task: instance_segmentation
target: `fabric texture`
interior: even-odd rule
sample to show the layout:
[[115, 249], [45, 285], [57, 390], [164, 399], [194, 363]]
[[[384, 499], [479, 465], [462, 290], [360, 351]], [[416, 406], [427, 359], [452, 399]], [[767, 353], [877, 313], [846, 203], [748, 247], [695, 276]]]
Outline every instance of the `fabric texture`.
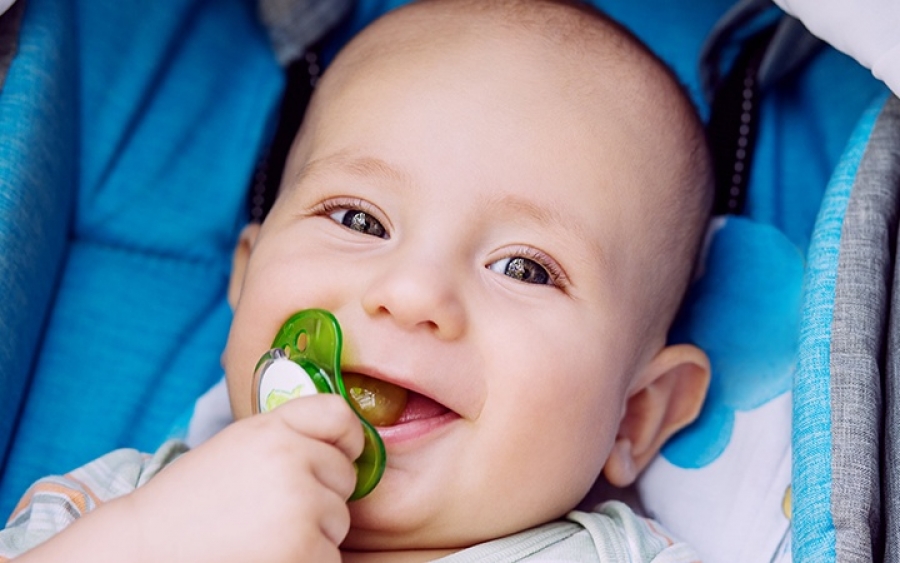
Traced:
[[231, 317], [225, 294], [234, 244], [245, 215], [245, 194], [255, 163], [268, 140], [284, 77], [251, 0], [175, 0], [151, 11], [141, 0], [29, 0], [25, 5], [19, 49], [0, 97], [0, 168], [0, 296], [0, 393], [9, 408], [0, 415], [0, 447], [15, 430], [0, 483], [0, 512], [7, 514], [28, 485], [42, 475], [55, 474], [122, 446], [153, 452], [165, 438], [175, 418], [221, 375], [219, 360]]
[[0, 562], [8, 561], [44, 542], [102, 504], [129, 493], [144, 484], [188, 449], [179, 441], [169, 441], [153, 455], [144, 454], [132, 449], [115, 450], [65, 475], [45, 477], [31, 486], [0, 533]]
[[10, 65], [18, 47], [18, 39], [25, 0], [21, 0], [18, 4], [4, 6], [0, 1], [0, 89], [1, 89]]
[[[73, 5], [68, 2], [49, 3], [39, 10], [40, 0], [30, 2], [21, 22], [17, 53], [0, 93], [0, 249], [0, 394], [5, 407], [0, 416], [0, 478], [6, 465], [7, 453], [12, 446], [17, 421], [22, 411], [38, 354], [43, 331], [53, 300], [66, 252], [67, 236], [75, 198], [77, 161], [76, 154], [77, 100], [70, 95], [75, 73], [71, 58], [75, 45], [74, 29], [68, 23], [74, 19]], [[0, 500], [0, 512], [9, 512]], [[25, 4], [18, 2], [15, 9], [21, 9]]]
[[891, 96], [878, 116], [859, 166], [847, 206], [841, 234], [839, 263], [836, 282], [830, 358], [833, 444], [832, 449], [832, 510], [836, 532], [837, 560], [851, 562], [882, 561], [884, 556], [882, 496], [881, 484], [896, 486], [897, 463], [888, 458], [884, 466], [888, 474], [882, 476], [882, 431], [886, 399], [883, 386], [893, 384], [884, 362], [896, 362], [897, 350], [887, 347], [888, 324], [898, 225], [900, 221], [900, 100]]
[[[894, 262], [893, 279], [891, 283], [890, 316], [888, 323], [887, 350], [884, 369], [884, 455], [881, 497], [884, 503], [882, 507], [884, 530], [884, 561], [900, 561], [900, 255], [897, 248], [898, 228], [895, 223], [893, 252]], [[897, 179], [900, 143], [893, 142], [893, 161], [891, 165], [895, 189], [900, 190], [900, 179]], [[890, 102], [891, 121], [894, 121], [894, 133], [900, 132], [900, 123], [897, 123], [900, 103], [895, 99]]]
[[[573, 511], [563, 519], [539, 527], [473, 547], [441, 559], [444, 563], [499, 563], [520, 561], [597, 562], [618, 563], [622, 562], [689, 563], [700, 561], [694, 551], [685, 544], [675, 540], [664, 530], [653, 522], [637, 516], [623, 503], [607, 502], [591, 512]], [[129, 493], [146, 483], [186, 451], [188, 447], [182, 442], [174, 440], [165, 443], [153, 456], [128, 449], [111, 452], [65, 475], [46, 477], [35, 483], [21, 500], [0, 535], [0, 562], [5, 562], [35, 547], [66, 528], [78, 519], [104, 503]]]
[[838, 49], [856, 59], [864, 66], [872, 70], [874, 75], [885, 82], [896, 94], [900, 96], [900, 41], [896, 32], [900, 25], [900, 5], [894, 0], [774, 0], [782, 8], [800, 18], [813, 33], [827, 41]]
[[352, 6], [352, 0], [259, 0], [259, 9], [260, 17], [268, 32], [279, 61], [284, 66], [304, 55], [306, 48], [322, 38], [325, 33], [335, 27], [349, 12]]
[[882, 97], [865, 113], [850, 140], [847, 151], [837, 168], [824, 198], [808, 255], [800, 331], [799, 365], [794, 381], [793, 428], [793, 499], [792, 512], [794, 536], [793, 556], [796, 561], [835, 561], [837, 546], [835, 522], [833, 514], [833, 495], [837, 493], [832, 471], [835, 439], [832, 393], [836, 391], [831, 384], [831, 340], [834, 335], [835, 298], [842, 229], [850, 195], [867, 143], [884, 102]]
[[510, 563], [514, 562], [571, 563], [618, 563], [622, 562], [689, 563], [700, 562], [700, 557], [686, 544], [675, 540], [655, 522], [637, 516], [624, 503], [612, 501], [601, 504], [592, 512], [572, 511], [562, 519], [534, 529], [472, 547], [438, 560], [443, 563]]
[[[891, 249], [893, 253], [893, 270], [884, 373], [884, 457], [882, 481], [883, 517], [885, 539], [884, 560], [893, 561], [900, 559], [900, 261], [898, 257], [897, 240], [899, 228], [895, 222]], [[883, 132], [893, 136], [890, 155], [885, 155], [884, 162], [892, 177], [895, 191], [900, 190], [900, 144], [896, 137], [900, 132], [900, 100], [892, 99], [885, 110], [885, 120], [891, 122], [892, 126]]]

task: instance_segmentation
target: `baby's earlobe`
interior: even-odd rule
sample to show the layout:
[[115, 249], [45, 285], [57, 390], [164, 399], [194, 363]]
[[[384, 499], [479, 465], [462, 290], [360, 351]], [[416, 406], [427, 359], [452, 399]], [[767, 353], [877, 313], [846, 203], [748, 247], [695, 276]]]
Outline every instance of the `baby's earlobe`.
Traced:
[[633, 454], [633, 450], [631, 442], [626, 438], [617, 438], [614, 444], [603, 470], [603, 475], [610, 484], [616, 487], [623, 488], [632, 484], [636, 479], [638, 475], [638, 471]]

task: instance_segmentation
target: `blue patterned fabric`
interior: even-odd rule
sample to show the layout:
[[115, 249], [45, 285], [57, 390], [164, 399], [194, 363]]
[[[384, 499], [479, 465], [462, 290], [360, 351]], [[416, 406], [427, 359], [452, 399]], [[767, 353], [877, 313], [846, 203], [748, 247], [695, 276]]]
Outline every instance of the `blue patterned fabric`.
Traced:
[[682, 468], [701, 469], [716, 460], [730, 444], [737, 413], [757, 409], [789, 390], [797, 353], [797, 326], [804, 263], [802, 253], [778, 229], [739, 217], [731, 217], [713, 234], [707, 253], [705, 271], [689, 291], [683, 311], [672, 330], [670, 341], [695, 343], [708, 354], [711, 364], [712, 376], [706, 400], [698, 419], [664, 446], [663, 455], [673, 464]]

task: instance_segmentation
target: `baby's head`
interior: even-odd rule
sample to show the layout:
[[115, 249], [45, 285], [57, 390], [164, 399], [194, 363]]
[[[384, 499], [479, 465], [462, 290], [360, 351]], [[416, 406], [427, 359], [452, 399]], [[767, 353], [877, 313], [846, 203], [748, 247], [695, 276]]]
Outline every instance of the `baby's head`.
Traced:
[[224, 361], [236, 417], [248, 416], [254, 366], [284, 320], [298, 309], [323, 308], [334, 312], [345, 333], [343, 370], [385, 380], [411, 390], [411, 398], [399, 424], [381, 429], [389, 461], [382, 481], [370, 496], [351, 504], [352, 528], [345, 547], [366, 550], [462, 547], [550, 521], [576, 506], [601, 472], [615, 485], [628, 486], [669, 436], [696, 416], [708, 381], [708, 360], [692, 345], [666, 346], [666, 334], [686, 288], [706, 223], [712, 184], [702, 130], [689, 101], [667, 69], [623, 29], [590, 11], [564, 1], [437, 0], [410, 5], [383, 17], [356, 37], [338, 56], [320, 82], [286, 165], [281, 193], [264, 225], [247, 227], [238, 246], [230, 297], [236, 311]]

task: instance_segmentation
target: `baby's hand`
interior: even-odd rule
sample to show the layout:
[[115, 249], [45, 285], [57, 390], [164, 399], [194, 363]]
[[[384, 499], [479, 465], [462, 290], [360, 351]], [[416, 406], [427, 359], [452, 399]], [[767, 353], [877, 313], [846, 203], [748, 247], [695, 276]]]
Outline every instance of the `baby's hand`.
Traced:
[[354, 489], [356, 477], [352, 462], [363, 449], [363, 432], [359, 421], [340, 395], [322, 394], [292, 400], [269, 413], [254, 416], [235, 423], [198, 448], [184, 455], [127, 499], [142, 538], [142, 560], [176, 560], [197, 562], [264, 561], [271, 563], [307, 561], [316, 562], [341, 561], [338, 547], [349, 530], [350, 520], [346, 502]]

